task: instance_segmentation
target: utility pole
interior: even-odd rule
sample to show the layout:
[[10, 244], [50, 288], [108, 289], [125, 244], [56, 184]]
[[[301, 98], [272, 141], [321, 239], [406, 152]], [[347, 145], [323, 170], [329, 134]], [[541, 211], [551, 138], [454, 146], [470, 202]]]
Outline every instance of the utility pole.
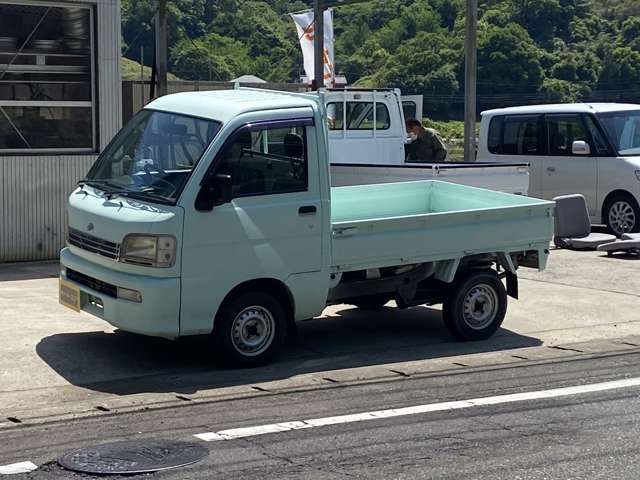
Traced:
[[465, 114], [464, 137], [464, 161], [474, 161], [476, 152], [476, 139], [475, 128], [476, 124], [477, 94], [477, 34], [478, 12], [478, 0], [466, 0], [466, 19], [465, 23], [466, 27], [465, 50]]
[[168, 63], [167, 58], [168, 54], [167, 9], [167, 0], [158, 0], [158, 11], [156, 16], [155, 29], [155, 40], [157, 70], [158, 80], [158, 96], [162, 96], [168, 94], [167, 81], [167, 73]]
[[324, 0], [314, 0], [314, 17], [315, 21], [314, 30], [314, 77], [315, 75], [314, 86], [317, 91], [324, 86], [324, 9], [325, 11]]

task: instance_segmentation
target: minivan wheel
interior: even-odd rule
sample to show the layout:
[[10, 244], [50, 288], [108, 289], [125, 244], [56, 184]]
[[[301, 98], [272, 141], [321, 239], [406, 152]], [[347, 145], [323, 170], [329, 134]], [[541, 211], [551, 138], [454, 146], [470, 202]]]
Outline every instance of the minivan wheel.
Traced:
[[483, 340], [492, 336], [502, 324], [507, 311], [507, 295], [505, 287], [494, 270], [481, 270], [467, 273], [455, 281], [448, 297], [445, 301], [443, 307], [443, 320], [448, 329], [458, 338], [465, 341]]
[[286, 325], [286, 314], [279, 302], [269, 294], [258, 292], [249, 292], [240, 295], [226, 304], [216, 320], [213, 333], [217, 355], [224, 363], [239, 367], [251, 367], [263, 365], [269, 362], [281, 347], [284, 341]]
[[607, 204], [605, 211], [605, 220], [608, 230], [613, 234], [619, 237], [624, 233], [633, 233], [640, 232], [640, 209], [636, 200], [629, 195], [624, 195], [620, 194], [613, 197]]

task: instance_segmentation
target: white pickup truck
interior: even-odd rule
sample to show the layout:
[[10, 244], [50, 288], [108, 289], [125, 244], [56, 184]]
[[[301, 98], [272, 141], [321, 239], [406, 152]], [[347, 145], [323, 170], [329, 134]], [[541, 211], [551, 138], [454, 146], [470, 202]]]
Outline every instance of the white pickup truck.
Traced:
[[409, 140], [406, 132], [402, 98], [399, 90], [371, 90], [328, 90], [324, 94], [329, 120], [329, 153], [332, 186], [344, 186], [400, 182], [431, 179], [523, 195], [527, 195], [529, 186], [529, 170], [526, 161], [500, 162], [475, 162], [405, 163], [405, 146]]

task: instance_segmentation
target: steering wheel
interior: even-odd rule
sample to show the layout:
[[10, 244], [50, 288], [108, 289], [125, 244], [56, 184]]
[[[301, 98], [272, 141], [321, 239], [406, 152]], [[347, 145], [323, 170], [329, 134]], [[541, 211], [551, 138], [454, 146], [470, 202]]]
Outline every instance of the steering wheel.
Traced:
[[151, 175], [150, 169], [150, 165], [156, 168], [158, 172], [163, 174], [166, 175], [166, 171], [158, 164], [154, 162], [150, 163], [145, 163], [143, 168], [145, 172], [147, 175]]

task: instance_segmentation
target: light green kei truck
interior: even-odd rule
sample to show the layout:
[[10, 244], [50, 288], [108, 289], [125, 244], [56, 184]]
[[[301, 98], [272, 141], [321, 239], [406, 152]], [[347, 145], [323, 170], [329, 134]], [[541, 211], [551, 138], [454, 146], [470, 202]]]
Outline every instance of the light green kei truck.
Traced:
[[501, 325], [507, 310], [507, 294], [518, 298], [517, 268], [545, 268], [553, 227], [553, 202], [436, 181], [423, 181], [330, 188], [326, 116], [322, 94], [296, 94], [249, 89], [185, 93], [162, 97], [137, 114], [110, 143], [69, 199], [68, 246], [61, 251], [60, 302], [68, 307], [97, 316], [125, 331], [174, 339], [194, 335], [211, 335], [211, 351], [236, 365], [252, 366], [266, 363], [283, 344], [284, 336], [295, 322], [320, 315], [327, 305], [346, 303], [365, 309], [380, 308], [393, 299], [399, 308], [443, 303], [443, 320], [451, 332], [463, 341], [488, 339]]

